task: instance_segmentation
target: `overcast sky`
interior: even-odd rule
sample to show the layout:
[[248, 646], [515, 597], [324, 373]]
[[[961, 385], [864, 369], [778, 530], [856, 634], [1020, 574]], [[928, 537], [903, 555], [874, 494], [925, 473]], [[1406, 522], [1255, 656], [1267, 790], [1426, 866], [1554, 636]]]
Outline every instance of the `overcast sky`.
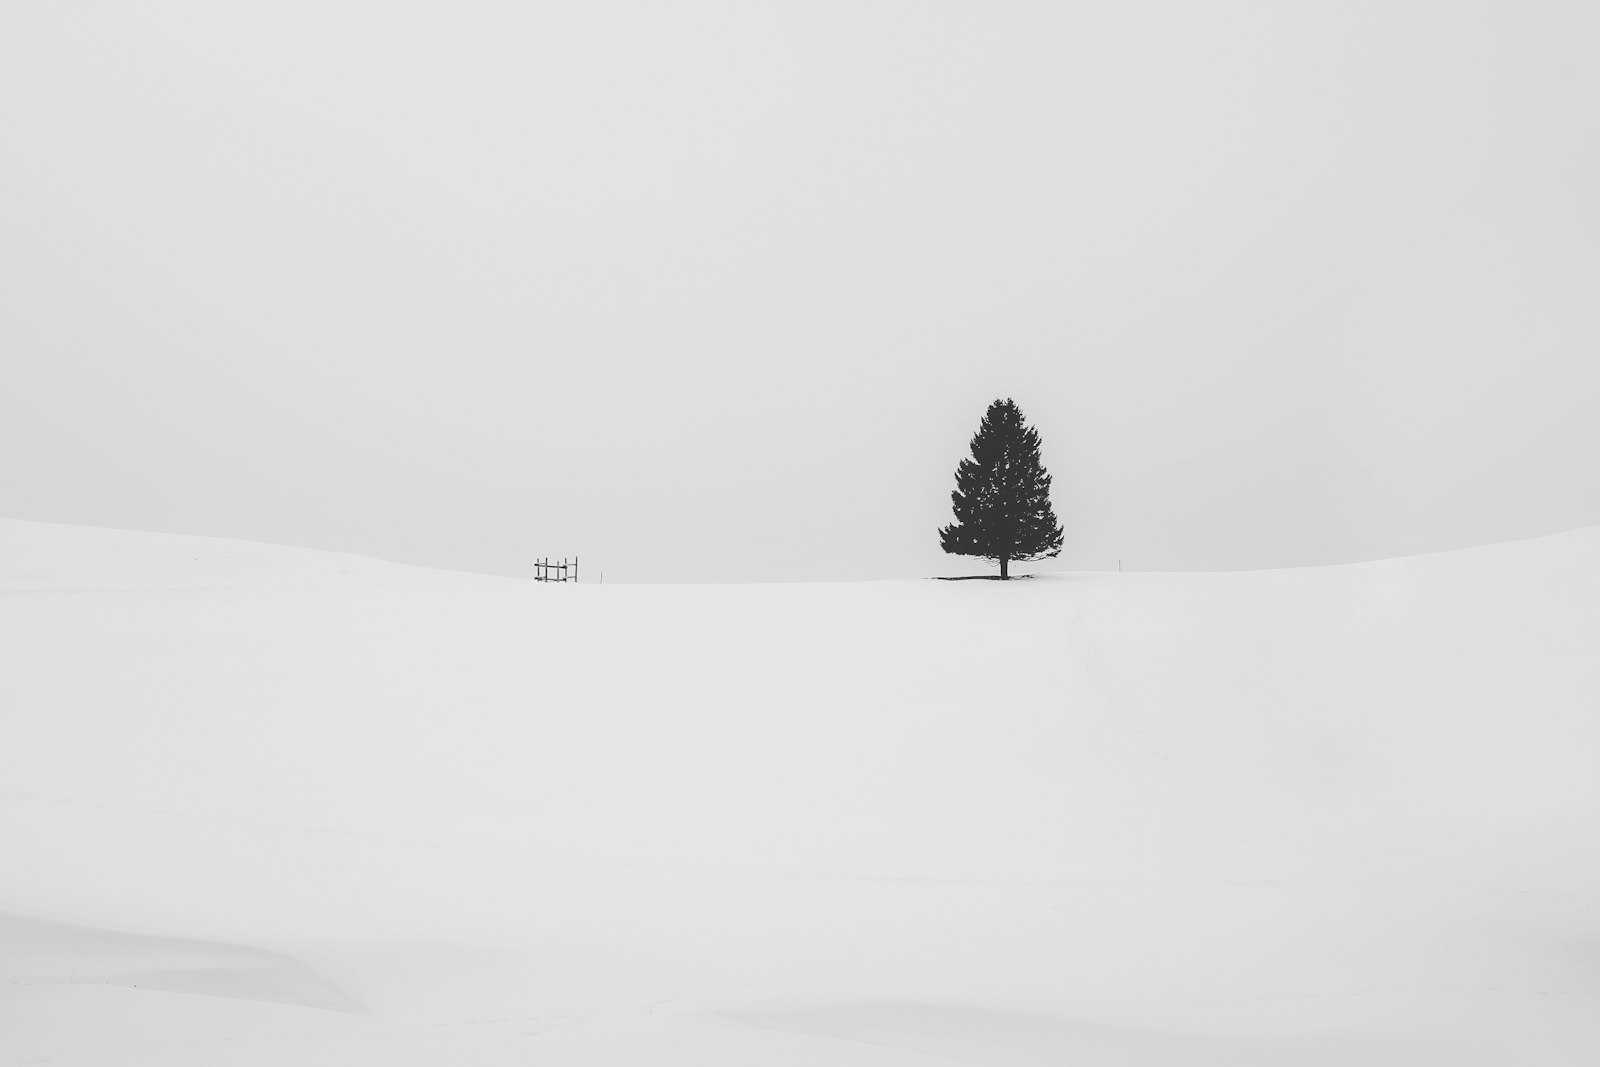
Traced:
[[1059, 568], [1208, 569], [1316, 564], [1465, 546], [1600, 522], [1600, 3], [1065, 3], [822, 2], [56, 3], [7, 0], [0, 26], [0, 513], [21, 518], [240, 537], [365, 553], [407, 562], [524, 575], [533, 556], [578, 554], [609, 581], [865, 578], [976, 571], [938, 550], [956, 464], [989, 401], [1013, 396], [1040, 432], [1067, 543]]

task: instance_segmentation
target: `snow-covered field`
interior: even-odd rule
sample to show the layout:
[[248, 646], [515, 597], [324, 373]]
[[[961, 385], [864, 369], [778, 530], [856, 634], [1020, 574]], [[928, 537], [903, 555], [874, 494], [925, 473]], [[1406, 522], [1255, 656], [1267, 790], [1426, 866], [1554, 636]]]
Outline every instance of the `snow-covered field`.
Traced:
[[539, 585], [254, 544], [5, 521], [0, 537], [0, 1064], [149, 1065], [918, 1065], [1585, 1065], [1600, 1061], [1600, 529], [1428, 557], [1332, 568], [1229, 574], [1057, 574], [1025, 581], [673, 587]]

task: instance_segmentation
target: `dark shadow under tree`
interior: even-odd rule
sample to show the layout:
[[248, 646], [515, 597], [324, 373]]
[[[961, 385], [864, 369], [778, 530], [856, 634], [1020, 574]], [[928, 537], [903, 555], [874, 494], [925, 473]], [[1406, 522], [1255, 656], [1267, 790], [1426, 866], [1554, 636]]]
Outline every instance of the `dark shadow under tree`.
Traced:
[[1037, 431], [1027, 426], [1019, 407], [1010, 398], [991, 403], [970, 443], [971, 459], [962, 459], [956, 472], [957, 489], [951, 495], [956, 522], [940, 529], [941, 548], [947, 553], [982, 557], [1000, 563], [1000, 579], [1009, 579], [1009, 563], [1055, 557], [1060, 551], [1064, 537], [1049, 500], [1051, 478], [1040, 461], [1040, 441]]

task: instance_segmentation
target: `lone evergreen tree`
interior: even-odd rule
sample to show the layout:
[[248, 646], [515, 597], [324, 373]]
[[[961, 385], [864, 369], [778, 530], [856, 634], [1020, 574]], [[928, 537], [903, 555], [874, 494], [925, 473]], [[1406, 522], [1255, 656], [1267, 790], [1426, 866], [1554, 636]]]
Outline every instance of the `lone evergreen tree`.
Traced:
[[1018, 406], [1010, 398], [990, 404], [970, 445], [971, 459], [962, 459], [956, 471], [957, 489], [951, 494], [956, 522], [939, 529], [942, 549], [947, 553], [982, 557], [999, 562], [1001, 580], [1009, 579], [1009, 563], [1057, 556], [1064, 537], [1049, 500], [1051, 477], [1040, 463], [1038, 431], [1028, 427]]

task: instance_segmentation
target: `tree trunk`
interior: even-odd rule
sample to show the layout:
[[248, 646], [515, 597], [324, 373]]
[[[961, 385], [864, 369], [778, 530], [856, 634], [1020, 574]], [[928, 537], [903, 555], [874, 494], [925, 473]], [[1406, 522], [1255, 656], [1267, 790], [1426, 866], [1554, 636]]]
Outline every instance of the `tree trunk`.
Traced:
[[1003, 555], [1000, 560], [1000, 576], [1001, 580], [1009, 580], [1008, 567], [1009, 559]]

